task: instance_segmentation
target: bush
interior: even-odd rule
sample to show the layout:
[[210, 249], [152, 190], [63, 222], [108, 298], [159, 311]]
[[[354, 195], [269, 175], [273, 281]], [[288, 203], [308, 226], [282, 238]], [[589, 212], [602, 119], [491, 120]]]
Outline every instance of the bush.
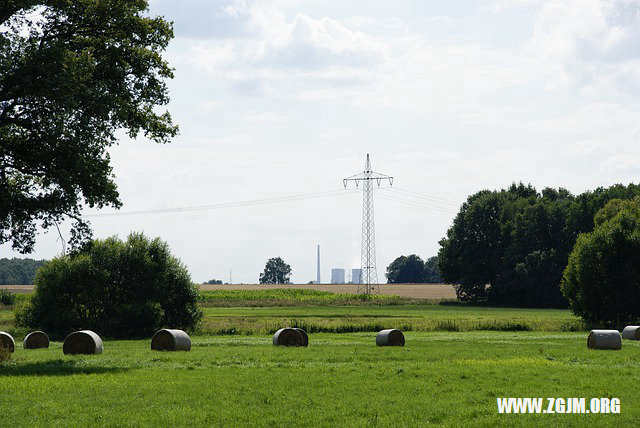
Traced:
[[75, 330], [89, 329], [107, 337], [128, 338], [149, 336], [159, 328], [167, 327], [192, 330], [201, 319], [202, 313], [197, 306], [197, 293], [185, 266], [176, 258], [170, 254], [167, 244], [158, 239], [150, 240], [142, 234], [133, 233], [125, 243], [116, 238], [93, 241], [79, 252], [53, 259], [40, 268], [35, 279], [35, 293], [30, 303], [26, 302], [16, 310], [16, 324], [44, 330], [55, 338], [60, 338]]
[[630, 201], [612, 200], [595, 215], [594, 222], [595, 226], [593, 232], [580, 235], [570, 255], [568, 264], [564, 272], [561, 289], [568, 300], [574, 313], [590, 323], [597, 324], [620, 325], [626, 323], [640, 321], [640, 245], [640, 197]]
[[14, 294], [8, 291], [3, 289], [4, 290], [0, 290], [0, 304], [2, 304], [8, 306], [14, 305], [16, 302], [16, 298]]

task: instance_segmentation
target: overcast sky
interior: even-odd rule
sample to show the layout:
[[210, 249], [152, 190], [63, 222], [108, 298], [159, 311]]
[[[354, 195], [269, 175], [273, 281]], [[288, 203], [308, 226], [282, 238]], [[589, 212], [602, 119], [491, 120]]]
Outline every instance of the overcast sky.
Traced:
[[[128, 235], [132, 230], [163, 238], [190, 270], [195, 281], [227, 280], [233, 268], [233, 282], [255, 283], [268, 258], [280, 256], [293, 267], [292, 282], [305, 283], [315, 278], [316, 243], [322, 246], [322, 280], [329, 281], [331, 267], [359, 268], [362, 194], [342, 189], [342, 178], [363, 170], [366, 153], [370, 153], [374, 170], [394, 176], [396, 190], [380, 190], [375, 199], [378, 276], [383, 280], [386, 266], [397, 256], [415, 253], [424, 258], [434, 255], [462, 200], [483, 188], [498, 189], [520, 180], [538, 187], [565, 187], [575, 193], [601, 186], [636, 181], [640, 170], [640, 1], [573, 0], [569, 1], [405, 1], [293, 0], [269, 1], [152, 0], [150, 13], [174, 21], [175, 37], [165, 55], [176, 73], [169, 85], [172, 100], [168, 108], [182, 131], [169, 146], [124, 137], [110, 153], [125, 212], [218, 204], [303, 195], [308, 199], [186, 212], [90, 218], [97, 238]], [[33, 258], [52, 258], [62, 250], [55, 232], [40, 234]], [[2, 256], [14, 257], [8, 245], [0, 246]]]

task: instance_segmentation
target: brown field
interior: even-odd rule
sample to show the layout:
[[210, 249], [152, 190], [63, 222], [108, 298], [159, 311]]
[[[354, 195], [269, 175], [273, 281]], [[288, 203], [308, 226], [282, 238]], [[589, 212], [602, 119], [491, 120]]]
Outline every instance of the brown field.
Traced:
[[[403, 297], [431, 299], [456, 299], [455, 291], [452, 286], [447, 284], [380, 284], [380, 293], [384, 294], [397, 295]], [[302, 284], [283, 284], [275, 285], [253, 284], [211, 285], [200, 285], [201, 290], [237, 289], [240, 290], [261, 290], [277, 288], [292, 289], [312, 289], [340, 293], [357, 293], [357, 285], [351, 284], [320, 284], [316, 285]], [[0, 285], [0, 289], [5, 289], [14, 293], [27, 293], [33, 291], [33, 285]]]
[[[380, 294], [384, 294], [397, 295], [403, 297], [431, 299], [456, 299], [456, 295], [452, 286], [447, 284], [380, 284]], [[276, 285], [254, 284], [234, 284], [230, 285], [226, 284], [220, 285], [205, 284], [200, 286], [200, 290], [218, 290], [222, 289], [227, 290], [231, 289], [246, 290], [264, 290], [277, 288], [294, 289], [310, 289], [340, 293], [356, 293], [358, 285], [352, 284], [280, 284]]]
[[7, 290], [13, 293], [29, 293], [33, 291], [34, 286], [32, 285], [0, 285], [0, 290], [3, 289]]

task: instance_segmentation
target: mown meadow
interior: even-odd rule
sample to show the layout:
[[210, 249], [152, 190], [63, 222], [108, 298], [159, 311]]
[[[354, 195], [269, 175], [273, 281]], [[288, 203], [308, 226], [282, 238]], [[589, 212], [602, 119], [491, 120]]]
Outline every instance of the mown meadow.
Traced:
[[[622, 351], [588, 351], [584, 326], [568, 311], [473, 307], [444, 302], [405, 301], [379, 296], [370, 301], [347, 296], [303, 293], [297, 298], [288, 291], [260, 296], [271, 303], [260, 306], [246, 305], [257, 298], [245, 292], [201, 295], [205, 316], [200, 330], [191, 334], [193, 344], [191, 352], [165, 353], [150, 351], [150, 340], [104, 341], [104, 354], [95, 356], [63, 356], [60, 342], [53, 342], [48, 350], [24, 350], [19, 342], [10, 361], [0, 364], [0, 406], [3, 412], [2, 425], [78, 425], [315, 426], [408, 426], [438, 424], [453, 426], [537, 426], [543, 424], [574, 426], [633, 426], [640, 418], [640, 399], [635, 392], [640, 376], [640, 343], [625, 340]], [[586, 397], [617, 397], [621, 400], [620, 414], [510, 414], [497, 414], [496, 397]], [[309, 348], [278, 348], [271, 345], [271, 334], [275, 328], [288, 325], [306, 326], [310, 339]], [[375, 333], [379, 328], [404, 327], [407, 342], [404, 348], [375, 347]], [[0, 330], [14, 330], [17, 342], [22, 339], [20, 329], [14, 328], [11, 307], [0, 309]]]

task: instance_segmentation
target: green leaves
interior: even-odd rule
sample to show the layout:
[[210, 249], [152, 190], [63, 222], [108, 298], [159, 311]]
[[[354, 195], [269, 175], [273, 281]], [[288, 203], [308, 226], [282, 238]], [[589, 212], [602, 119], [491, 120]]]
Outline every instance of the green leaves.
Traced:
[[386, 276], [389, 283], [427, 283], [427, 272], [424, 261], [418, 256], [413, 254], [408, 256], [401, 256], [395, 259], [387, 268]]
[[561, 288], [575, 314], [592, 323], [617, 326], [627, 323], [640, 321], [640, 308], [637, 304], [640, 300], [640, 196], [630, 200], [612, 200], [595, 215], [596, 226], [592, 232], [580, 235], [571, 254], [562, 279]]
[[[578, 267], [585, 263], [592, 267], [600, 266], [602, 272], [618, 264], [611, 247], [605, 255], [596, 253], [588, 255], [588, 261], [567, 267], [567, 262], [577, 237], [577, 245], [588, 246], [580, 234], [608, 224], [612, 234], [606, 239], [622, 242], [635, 233], [635, 226], [639, 221], [633, 208], [637, 202], [628, 200], [640, 194], [640, 186], [633, 184], [625, 186], [619, 184], [586, 192], [575, 197], [565, 189], [544, 189], [540, 194], [531, 186], [513, 184], [510, 188], [499, 191], [482, 191], [470, 196], [461, 209], [447, 235], [440, 243], [439, 262], [445, 282], [455, 284], [457, 295], [462, 300], [500, 305], [542, 307], [566, 307], [567, 299], [577, 301], [580, 291], [574, 285], [581, 281]], [[597, 279], [600, 283], [607, 282], [607, 275], [601, 274]], [[559, 290], [564, 271], [564, 294]], [[606, 295], [598, 295], [597, 300], [607, 299]], [[592, 274], [591, 279], [585, 278], [587, 282], [597, 281]]]
[[290, 282], [291, 267], [287, 264], [279, 257], [268, 259], [265, 267], [264, 272], [260, 274], [259, 281], [262, 284], [284, 284]]
[[44, 265], [36, 274], [36, 290], [31, 307], [27, 307], [17, 314], [16, 320], [30, 327], [44, 329], [55, 337], [61, 337], [77, 329], [90, 329], [110, 337], [137, 337], [150, 335], [156, 330], [163, 327], [193, 329], [201, 319], [202, 313], [197, 306], [197, 292], [185, 267], [169, 251], [167, 244], [158, 239], [150, 240], [142, 234], [131, 234], [125, 243], [114, 237], [103, 241], [93, 241], [81, 250], [54, 259]]
[[0, 34], [0, 243], [11, 242], [15, 250], [30, 252], [33, 248], [37, 223], [45, 229], [66, 218], [76, 219], [71, 244], [79, 245], [90, 236], [90, 229], [79, 213], [83, 204], [99, 208], [109, 205], [117, 208], [121, 206], [111, 167], [107, 149], [116, 142], [115, 131], [124, 128], [132, 138], [142, 134], [156, 142], [167, 143], [178, 132], [168, 112], [156, 113], [155, 108], [169, 102], [165, 80], [174, 75], [161, 54], [173, 36], [172, 25], [162, 19], [145, 16], [148, 1], [88, 0], [47, 0], [41, 1], [10, 1], [0, 8], [0, 20], [9, 30]]

